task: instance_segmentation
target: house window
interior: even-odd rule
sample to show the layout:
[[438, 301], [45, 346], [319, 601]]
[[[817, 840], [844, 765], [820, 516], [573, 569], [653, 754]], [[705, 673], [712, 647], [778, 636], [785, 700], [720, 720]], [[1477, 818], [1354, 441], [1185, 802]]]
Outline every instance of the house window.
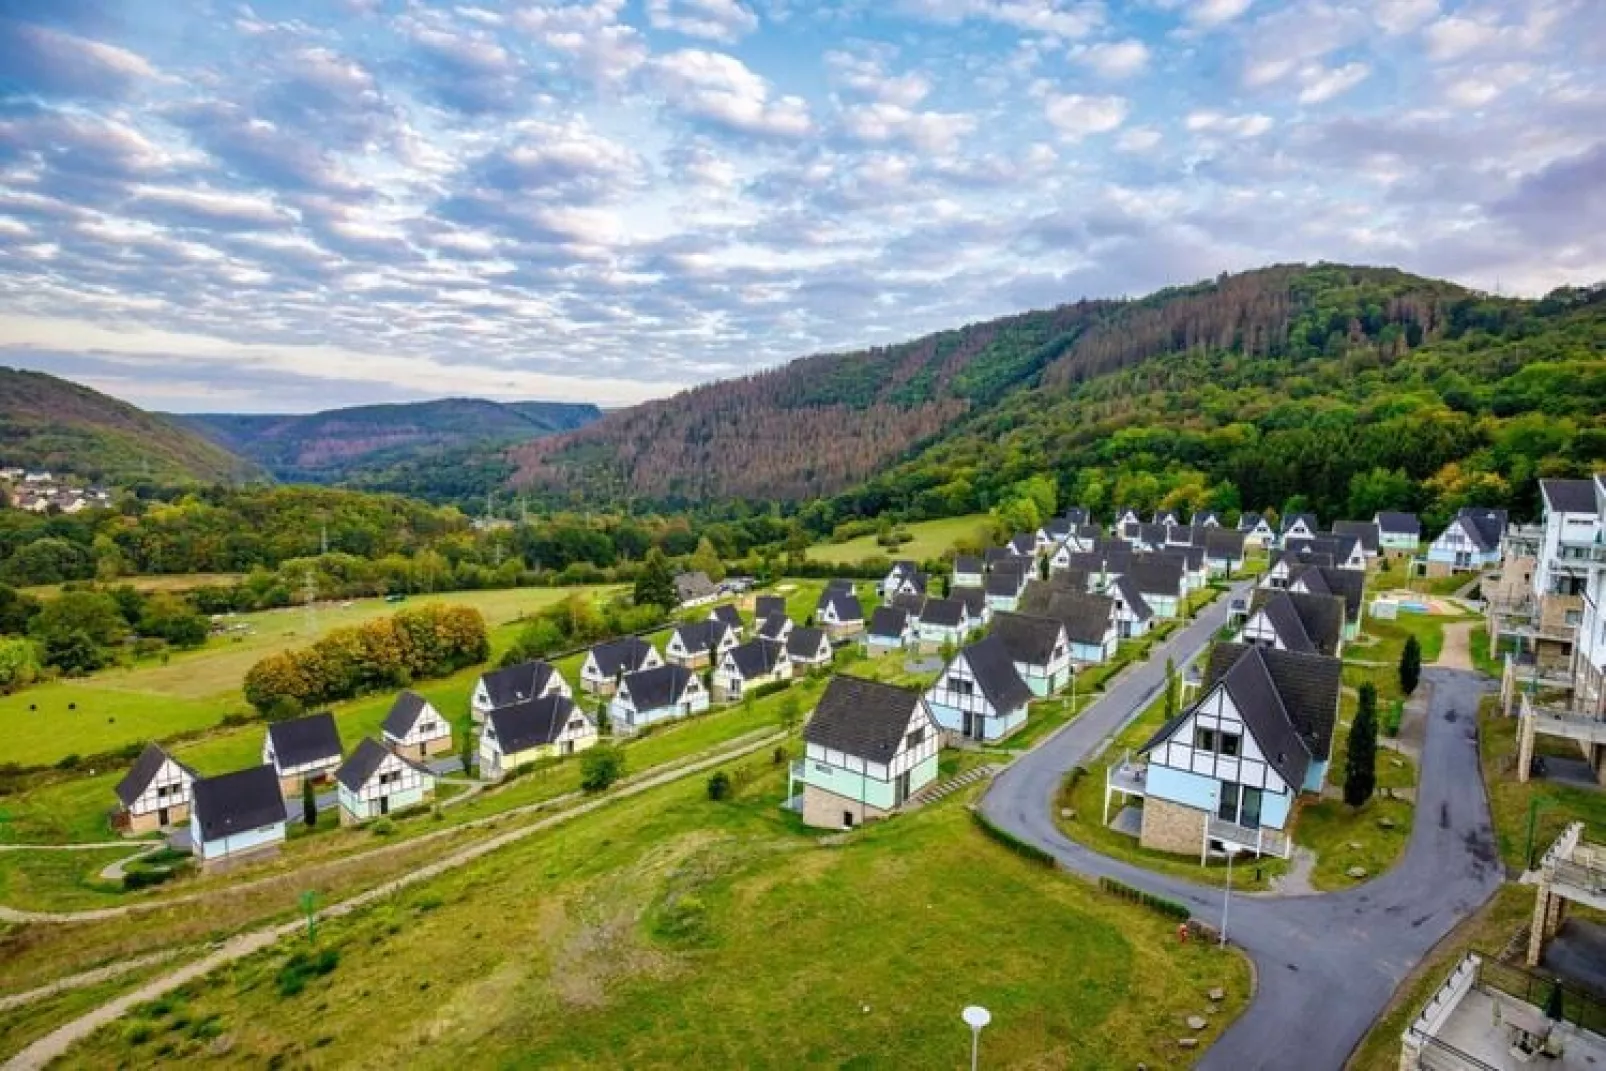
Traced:
[[1221, 732], [1218, 739], [1220, 753], [1225, 756], [1236, 757], [1240, 754], [1240, 745], [1241, 737], [1237, 734]]
[[567, 726], [567, 731], [574, 732], [581, 730], [584, 726], [584, 720], [576, 718], [570, 721]]
[[828, 775], [833, 772], [833, 768], [827, 764], [816, 762], [815, 764], [815, 768], [817, 772]]
[[907, 747], [911, 749], [918, 748], [923, 742], [925, 738], [925, 732], [923, 727], [914, 730], [907, 734], [906, 741]]
[[971, 680], [954, 676], [950, 676], [948, 680], [948, 688], [953, 691], [961, 695], [968, 696], [972, 695], [974, 690], [974, 684]]
[[1202, 727], [1195, 727], [1194, 747], [1199, 750], [1213, 753], [1216, 749], [1216, 735], [1215, 730]]
[[855, 823], [855, 815], [850, 811], [843, 811], [843, 828], [852, 828]]

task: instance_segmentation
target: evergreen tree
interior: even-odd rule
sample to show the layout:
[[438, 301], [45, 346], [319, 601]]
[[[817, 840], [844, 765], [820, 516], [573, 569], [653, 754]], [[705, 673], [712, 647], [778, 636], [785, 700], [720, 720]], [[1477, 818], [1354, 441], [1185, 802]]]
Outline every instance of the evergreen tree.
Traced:
[[303, 819], [306, 826], [310, 828], [316, 826], [318, 815], [314, 786], [309, 778], [303, 778], [303, 791], [302, 795], [303, 813]]
[[801, 712], [799, 700], [795, 694], [789, 693], [782, 698], [779, 709], [780, 719], [783, 729], [789, 733], [795, 728], [801, 716]]
[[1403, 692], [1408, 695], [1414, 693], [1420, 679], [1421, 667], [1421, 650], [1419, 642], [1415, 636], [1411, 635], [1407, 639], [1401, 654], [1398, 671], [1400, 684]]
[[1166, 665], [1164, 707], [1164, 718], [1168, 722], [1177, 715], [1178, 704], [1178, 684], [1176, 667], [1172, 658], [1168, 657]]
[[1360, 685], [1357, 711], [1349, 733], [1344, 788], [1344, 799], [1351, 807], [1359, 807], [1370, 799], [1376, 788], [1377, 724], [1376, 711], [1376, 689], [1369, 681]]
[[672, 572], [665, 556], [661, 550], [655, 547], [647, 553], [642, 570], [635, 583], [634, 600], [637, 606], [658, 606], [667, 611], [674, 609], [679, 603]]
[[475, 755], [472, 716], [465, 723], [461, 730], [462, 734], [461, 757], [462, 771], [465, 776], [471, 775], [473, 769]]

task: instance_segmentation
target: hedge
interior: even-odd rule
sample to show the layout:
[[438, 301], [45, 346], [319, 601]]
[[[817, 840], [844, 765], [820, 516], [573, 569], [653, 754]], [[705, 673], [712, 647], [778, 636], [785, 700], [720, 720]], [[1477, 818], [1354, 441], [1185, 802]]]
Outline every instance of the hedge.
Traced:
[[1141, 890], [1109, 877], [1101, 877], [1099, 884], [1104, 891], [1128, 901], [1148, 908], [1162, 915], [1184, 921], [1191, 919], [1191, 910], [1182, 903]]
[[977, 808], [972, 808], [970, 813], [974, 822], [983, 833], [1007, 849], [1032, 862], [1051, 867], [1056, 866], [1056, 860], [1051, 854], [1040, 848], [1021, 839], [997, 826]]

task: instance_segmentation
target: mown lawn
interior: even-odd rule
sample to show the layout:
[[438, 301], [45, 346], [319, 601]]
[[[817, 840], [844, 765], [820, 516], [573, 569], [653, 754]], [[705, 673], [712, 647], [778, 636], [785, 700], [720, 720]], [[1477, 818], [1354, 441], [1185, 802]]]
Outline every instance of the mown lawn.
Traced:
[[[304, 610], [288, 609], [239, 616], [233, 620], [251, 625], [250, 635], [213, 637], [205, 647], [192, 652], [174, 652], [166, 664], [156, 661], [32, 687], [0, 699], [0, 731], [7, 741], [4, 760], [28, 766], [54, 764], [70, 754], [91, 755], [217, 725], [226, 714], [250, 711], [239, 690], [247, 670], [267, 654], [309, 643], [315, 636], [307, 631]], [[575, 593], [597, 594], [609, 589], [590, 587], [464, 592], [415, 597], [399, 605], [372, 598], [318, 609], [317, 635], [428, 602], [469, 605], [480, 609], [505, 644], [511, 637], [509, 623]]]
[[475, 1063], [538, 1067], [776, 1066], [943, 1067], [962, 1065], [971, 1041], [958, 1011], [973, 1002], [992, 1010], [982, 1052], [988, 1066], [1183, 1067], [1198, 1056], [1175, 1045], [1187, 1015], [1209, 1011], [1208, 989], [1222, 985], [1229, 997], [1200, 1038], [1207, 1045], [1242, 1006], [1250, 984], [1246, 963], [1203, 942], [1177, 944], [1172, 922], [1014, 855], [979, 834], [956, 798], [841, 839], [799, 835], [795, 818], [777, 809], [784, 771], [753, 781], [735, 802], [710, 803], [699, 779], [656, 790], [514, 846], [320, 930], [319, 944], [339, 956], [332, 970], [287, 996], [280, 981], [294, 946], [279, 946], [185, 989], [180, 998], [100, 1031], [68, 1059], [89, 1066], [146, 1066], [198, 1056], [211, 1041], [193, 1036], [196, 1021], [229, 1041], [221, 1063], [258, 1067], [272, 1062], [450, 1067], [471, 1053]]
[[[1493, 820], [1501, 857], [1506, 866], [1515, 872], [1526, 869], [1530, 812], [1535, 814], [1532, 850], [1536, 859], [1572, 821], [1583, 821], [1596, 837], [1606, 826], [1606, 791], [1534, 779], [1522, 784], [1516, 779], [1517, 719], [1499, 716], [1497, 696], [1484, 698], [1479, 710], [1479, 738], [1485, 781], [1489, 791]], [[1576, 747], [1568, 745], [1557, 752], [1582, 757]]]
[[1346, 660], [1398, 664], [1408, 636], [1415, 635], [1421, 648], [1423, 665], [1438, 659], [1443, 643], [1443, 631], [1446, 623], [1465, 620], [1465, 616], [1417, 614], [1402, 612], [1392, 621], [1367, 617], [1361, 627], [1361, 636], [1355, 641], [1346, 644], [1343, 652]]
[[807, 550], [809, 560], [837, 564], [853, 564], [876, 557], [920, 561], [940, 557], [960, 540], [985, 541], [991, 522], [986, 514], [978, 514], [919, 522], [902, 526], [915, 538], [893, 550], [879, 547], [873, 534], [860, 537], [845, 542], [816, 544]]

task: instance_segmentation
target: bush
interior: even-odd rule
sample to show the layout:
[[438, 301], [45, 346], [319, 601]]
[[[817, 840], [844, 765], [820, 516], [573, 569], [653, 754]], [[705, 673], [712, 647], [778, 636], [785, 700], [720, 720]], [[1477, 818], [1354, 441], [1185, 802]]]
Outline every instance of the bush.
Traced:
[[301, 993], [310, 979], [327, 975], [338, 966], [339, 954], [335, 948], [326, 948], [313, 952], [301, 950], [294, 953], [279, 971], [276, 980], [280, 996], [288, 997]]
[[708, 778], [706, 786], [708, 798], [713, 801], [722, 801], [728, 799], [732, 792], [732, 782], [728, 774], [722, 770], [716, 772]]
[[1055, 858], [1044, 850], [1026, 842], [992, 823], [979, 809], [971, 809], [972, 820], [983, 833], [1004, 847], [1025, 859], [1051, 868], [1057, 864]]
[[176, 876], [176, 869], [166, 867], [142, 867], [125, 870], [122, 881], [123, 887], [126, 891], [133, 891], [163, 884]]
[[583, 752], [581, 762], [581, 784], [584, 791], [592, 793], [604, 791], [621, 778], [625, 770], [625, 757], [623, 751], [617, 747], [609, 745], [597, 745]]
[[756, 700], [787, 690], [792, 684], [792, 680], [779, 680], [767, 682], [749, 691], [744, 692], [744, 698], [750, 698]]
[[1109, 877], [1102, 877], [1099, 882], [1100, 888], [1109, 893], [1128, 901], [1148, 908], [1162, 915], [1184, 921], [1192, 917], [1190, 909], [1182, 903], [1141, 890]]
[[389, 817], [383, 817], [373, 822], [370, 828], [372, 833], [377, 836], [383, 837], [393, 835], [396, 831], [396, 825]]
[[1383, 718], [1383, 727], [1385, 734], [1392, 738], [1399, 736], [1403, 719], [1403, 710], [1404, 704], [1403, 700], [1396, 699]]

